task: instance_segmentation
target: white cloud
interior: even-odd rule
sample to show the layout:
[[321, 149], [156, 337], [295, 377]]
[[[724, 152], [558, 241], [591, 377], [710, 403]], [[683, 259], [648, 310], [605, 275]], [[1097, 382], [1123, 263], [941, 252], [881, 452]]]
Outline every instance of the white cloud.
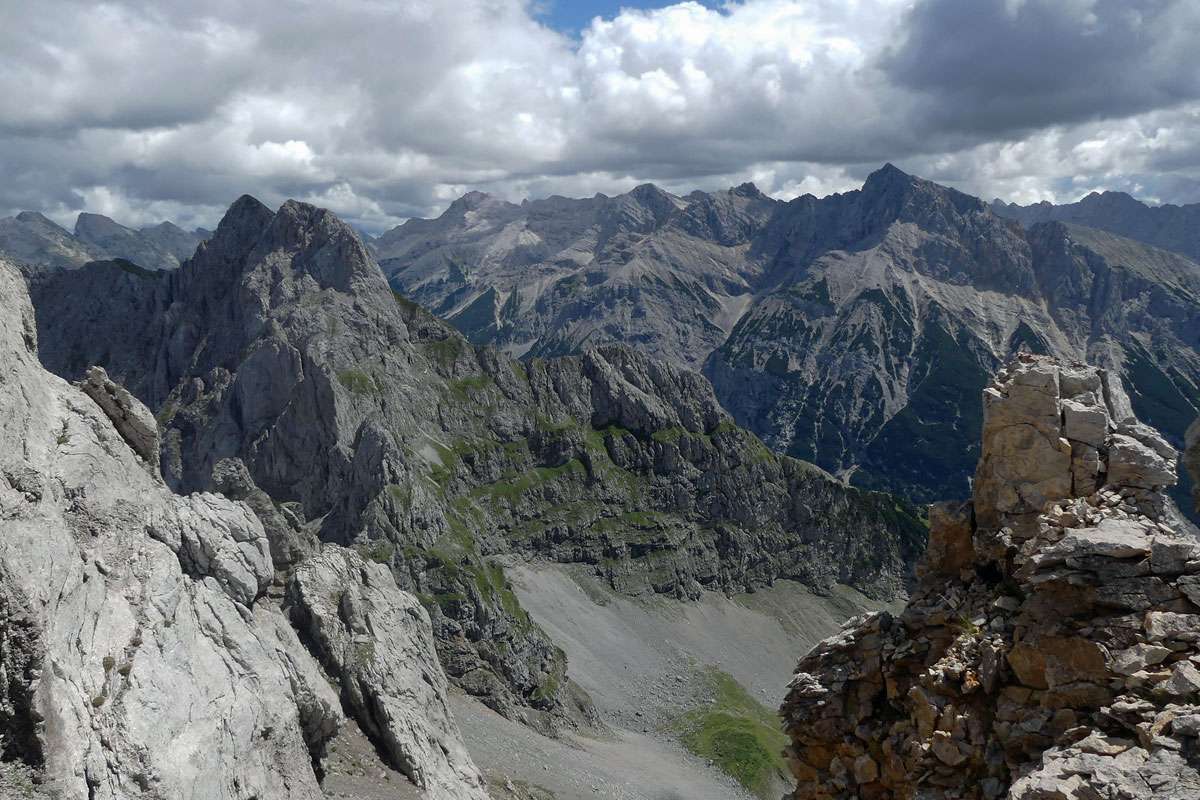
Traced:
[[[78, 0], [0, 2], [0, 212], [31, 206], [61, 213], [102, 206], [127, 223], [161, 213], [212, 224], [217, 210], [245, 191], [273, 204], [291, 196], [319, 201], [371, 231], [413, 214], [435, 213], [460, 192], [477, 187], [516, 199], [526, 195], [614, 193], [650, 179], [678, 192], [753, 180], [775, 196], [848, 189], [885, 159], [980, 193], [1026, 199], [1059, 198], [1090, 182], [1132, 186], [1169, 199], [1183, 198], [1197, 186], [1196, 59], [1181, 59], [1195, 30], [1194, 2], [1161, 0], [1134, 5], [1114, 0], [979, 0], [972, 13], [992, 23], [965, 27], [960, 0], [744, 0], [715, 10], [691, 1], [594, 20], [574, 41], [538, 23], [527, 0], [456, 0], [245, 3], [232, 0], [117, 0], [98, 6]], [[986, 37], [999, 34], [1018, 54], [989, 50]], [[1096, 74], [1122, 77], [1095, 89]]]

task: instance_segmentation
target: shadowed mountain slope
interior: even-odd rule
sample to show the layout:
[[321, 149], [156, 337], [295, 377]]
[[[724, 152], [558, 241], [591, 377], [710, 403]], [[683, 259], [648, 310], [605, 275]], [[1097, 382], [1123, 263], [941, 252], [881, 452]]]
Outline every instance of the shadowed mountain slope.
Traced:
[[525, 615], [491, 555], [515, 553], [587, 565], [618, 591], [696, 597], [700, 591], [753, 588], [787, 576], [823, 590], [840, 581], [881, 599], [897, 595], [924, 535], [920, 523], [888, 495], [849, 489], [809, 464], [777, 456], [730, 420], [701, 376], [619, 346], [594, 349], [575, 357], [517, 362], [491, 349], [473, 347], [461, 335], [390, 289], [382, 273], [354, 232], [329, 212], [291, 201], [274, 212], [247, 196], [233, 204], [215, 233], [181, 269], [160, 276], [99, 262], [80, 270], [30, 274], [44, 362], [66, 377], [98, 363], [155, 411], [162, 429], [162, 469], [169, 485], [179, 490], [218, 490], [253, 504], [271, 538], [275, 568], [285, 574], [307, 558], [319, 541], [343, 543], [390, 567], [401, 585], [419, 596], [431, 613], [443, 666], [452, 679], [502, 712], [549, 728], [590, 706], [565, 678], [565, 657]]
[[1108, 233], [1055, 222], [1024, 227], [993, 212], [985, 202], [886, 166], [869, 176], [862, 189], [821, 198], [806, 195], [783, 204], [746, 185], [724, 192], [673, 196], [647, 185], [615, 198], [548, 199], [516, 205], [478, 194], [466, 195], [436, 220], [412, 220], [373, 242], [392, 285], [417, 297], [476, 341], [494, 343], [514, 354], [571, 353], [604, 341], [620, 342], [681, 365], [702, 365], [724, 407], [775, 450], [808, 460], [857, 485], [894, 491], [919, 500], [967, 496], [980, 422], [974, 401], [988, 377], [1012, 352], [1022, 349], [1088, 360], [1115, 371], [1139, 388], [1134, 405], [1179, 447], [1186, 424], [1200, 409], [1200, 266], [1185, 256]]

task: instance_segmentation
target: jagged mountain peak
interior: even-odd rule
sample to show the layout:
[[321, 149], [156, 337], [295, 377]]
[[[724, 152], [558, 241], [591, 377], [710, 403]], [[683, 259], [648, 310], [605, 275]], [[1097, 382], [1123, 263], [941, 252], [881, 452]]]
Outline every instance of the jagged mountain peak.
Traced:
[[652, 182], [648, 182], [637, 185], [627, 193], [630, 196], [642, 201], [651, 201], [675, 197]]
[[239, 197], [224, 214], [212, 236], [200, 245], [192, 262], [194, 269], [211, 268], [219, 262], [232, 263], [244, 260], [250, 249], [268, 227], [275, 215], [265, 204], [250, 195], [246, 194]]
[[980, 215], [985, 214], [988, 206], [978, 198], [929, 180], [910, 175], [889, 163], [869, 175], [857, 196], [860, 204], [862, 218], [869, 228], [877, 230], [894, 222], [912, 223], [932, 232], [949, 235], [959, 235], [967, 228], [978, 224]]
[[59, 225], [43, 214], [39, 212], [26, 210], [18, 213], [14, 218], [19, 221], [30, 224], [34, 224], [47, 226], [66, 232], [66, 229]]
[[104, 215], [90, 212], [81, 212], [77, 217], [74, 230], [75, 236], [91, 241], [94, 237], [121, 233], [132, 233], [131, 229], [118, 223], [114, 220]]
[[661, 225], [686, 204], [678, 198], [652, 183], [645, 183], [608, 201], [602, 215], [602, 241], [620, 231], [630, 231], [640, 233], [646, 233]]
[[229, 220], [235, 220], [250, 215], [260, 215], [264, 212], [272, 214], [271, 209], [255, 197], [249, 194], [243, 194], [232, 203], [221, 220], [218, 224], [218, 229]]
[[870, 173], [864, 183], [864, 189], [868, 186], [879, 186], [889, 184], [904, 183], [906, 184], [918, 179], [902, 170], [889, 161]]
[[383, 276], [357, 232], [330, 210], [297, 200], [287, 200], [275, 212], [251, 195], [242, 195], [226, 212], [212, 237], [201, 245], [185, 270], [190, 280], [200, 280], [199, 275], [211, 271], [241, 273], [271, 271], [286, 263], [292, 276], [307, 275], [321, 288], [331, 288], [344, 292], [357, 291], [364, 283], [369, 285], [369, 291], [390, 296]]
[[761, 197], [765, 196], [764, 194], [755, 183], [748, 181], [740, 184], [730, 189], [730, 193], [736, 195], [746, 197]]
[[[179, 233], [187, 234], [185, 230], [173, 222], [166, 220], [156, 224], [144, 226], [139, 230], [143, 233], [157, 231], [174, 234]], [[198, 231], [201, 229], [195, 229]]]
[[354, 229], [329, 210], [295, 200], [288, 200], [281, 206], [264, 235], [267, 246], [297, 251], [292, 263], [293, 268], [306, 270], [321, 286], [349, 291], [351, 283], [362, 280], [372, 280], [379, 291], [386, 291], [386, 283], [364, 244]]
[[1127, 209], [1134, 212], [1149, 208], [1148, 204], [1123, 191], [1107, 190], [1101, 192], [1091, 192], [1080, 201], [1081, 204], [1089, 204], [1106, 206], [1115, 209]]
[[978, 198], [955, 189], [905, 172], [889, 162], [879, 169], [868, 175], [861, 190], [863, 197], [875, 199], [920, 197], [926, 201], [935, 200], [948, 202], [960, 213], [980, 211], [986, 208], [986, 204]]
[[469, 212], [478, 210], [484, 207], [495, 203], [506, 204], [506, 202], [488, 193], [476, 190], [472, 190], [453, 201], [447, 209], [441, 216], [446, 217], [455, 217]]

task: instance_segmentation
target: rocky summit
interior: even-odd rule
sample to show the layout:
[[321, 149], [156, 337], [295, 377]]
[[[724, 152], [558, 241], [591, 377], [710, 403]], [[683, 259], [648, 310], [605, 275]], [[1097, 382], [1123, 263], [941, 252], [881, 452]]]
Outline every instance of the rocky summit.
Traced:
[[902, 613], [859, 616], [800, 660], [783, 708], [797, 800], [844, 798], [1008, 798], [1012, 800], [1075, 800], [1153, 798], [1179, 800], [1200, 797], [1200, 542], [1163, 492], [1175, 481], [1175, 451], [1155, 430], [1135, 420], [1128, 398], [1111, 372], [1027, 354], [1007, 365], [985, 391], [981, 454], [971, 502], [933, 507], [929, 546], [913, 596]]
[[371, 243], [392, 286], [450, 321], [476, 343], [490, 343], [522, 358], [577, 353], [604, 343], [621, 342], [674, 364], [703, 370], [733, 418], [776, 450], [816, 464], [855, 485], [890, 491], [924, 502], [968, 495], [982, 425], [976, 397], [1012, 352], [1027, 351], [1098, 364], [1127, 380], [1136, 413], [1180, 448], [1186, 427], [1200, 411], [1200, 275], [1193, 224], [1195, 209], [1149, 208], [1128, 197], [1104, 217], [1090, 214], [1020, 214], [885, 165], [867, 178], [862, 188], [821, 198], [805, 195], [783, 203], [746, 184], [721, 192], [674, 195], [648, 184], [616, 197], [550, 198], [515, 204], [477, 193], [466, 195], [435, 220], [411, 220]]

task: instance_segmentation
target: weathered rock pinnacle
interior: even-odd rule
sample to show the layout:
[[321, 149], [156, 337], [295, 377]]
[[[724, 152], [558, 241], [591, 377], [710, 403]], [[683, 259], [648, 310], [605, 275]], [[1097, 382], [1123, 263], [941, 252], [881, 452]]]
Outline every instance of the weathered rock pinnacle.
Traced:
[[930, 544], [912, 600], [899, 616], [881, 613], [855, 619], [801, 660], [782, 711], [792, 743], [789, 754], [798, 783], [795, 800], [825, 798], [1008, 798], [1015, 800], [1200, 797], [1200, 548], [1162, 492], [1175, 482], [1175, 453], [1154, 430], [1135, 421], [1120, 387], [1099, 369], [1024, 355], [1004, 369], [984, 394], [983, 448], [970, 503], [933, 507]]

